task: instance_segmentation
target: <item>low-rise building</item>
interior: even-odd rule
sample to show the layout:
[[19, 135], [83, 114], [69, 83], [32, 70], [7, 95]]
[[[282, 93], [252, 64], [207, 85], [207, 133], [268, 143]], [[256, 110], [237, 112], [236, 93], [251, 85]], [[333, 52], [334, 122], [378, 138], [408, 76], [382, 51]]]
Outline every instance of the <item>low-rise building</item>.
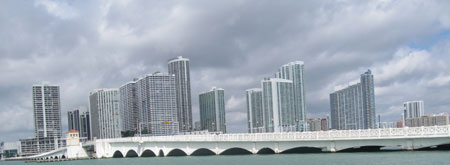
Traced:
[[309, 129], [309, 131], [327, 131], [329, 127], [328, 124], [328, 120], [325, 118], [316, 118], [312, 119], [308, 119], [307, 122]]
[[21, 152], [20, 143], [19, 141], [15, 142], [4, 142], [6, 143], [1, 142], [0, 145], [0, 153], [1, 157], [0, 159], [8, 158], [13, 157], [17, 157], [19, 156]]
[[397, 122], [381, 122], [380, 121], [378, 129], [379, 128], [397, 128]]
[[30, 156], [35, 155], [41, 153], [47, 152], [61, 148], [66, 146], [66, 140], [64, 139], [59, 138], [55, 137], [44, 137], [42, 138], [38, 138], [20, 139], [20, 144], [21, 156]]
[[428, 115], [420, 116], [422, 117], [410, 118], [406, 119], [406, 121], [405, 126], [410, 127], [433, 126], [438, 125], [448, 125], [450, 124], [450, 120], [448, 114], [440, 114], [436, 115], [430, 114], [426, 114]]

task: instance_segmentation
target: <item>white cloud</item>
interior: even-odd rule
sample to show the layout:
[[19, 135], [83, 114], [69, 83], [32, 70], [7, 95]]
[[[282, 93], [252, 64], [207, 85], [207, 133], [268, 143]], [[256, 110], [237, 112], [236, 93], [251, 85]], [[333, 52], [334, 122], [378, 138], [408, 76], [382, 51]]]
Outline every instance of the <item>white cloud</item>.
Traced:
[[245, 98], [238, 98], [233, 95], [234, 96], [232, 96], [226, 101], [226, 105], [225, 108], [230, 111], [235, 111], [239, 108], [245, 107], [244, 106], [245, 102]]
[[428, 81], [427, 85], [430, 87], [439, 87], [446, 86], [450, 84], [450, 76], [439, 75], [439, 76], [429, 81]]
[[47, 12], [61, 19], [71, 19], [77, 17], [78, 17], [78, 13], [70, 5], [63, 1], [43, 0], [38, 0], [34, 2], [36, 6], [42, 6], [46, 8]]

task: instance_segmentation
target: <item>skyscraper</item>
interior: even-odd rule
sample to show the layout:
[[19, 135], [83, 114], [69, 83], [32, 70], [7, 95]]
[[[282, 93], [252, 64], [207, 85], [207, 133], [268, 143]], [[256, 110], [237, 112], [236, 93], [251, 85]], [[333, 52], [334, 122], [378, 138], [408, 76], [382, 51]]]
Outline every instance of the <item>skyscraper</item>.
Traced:
[[247, 107], [248, 127], [248, 132], [251, 133], [258, 133], [265, 132], [264, 123], [264, 114], [263, 107], [262, 102], [263, 104], [262, 93], [262, 89], [258, 88], [252, 88], [254, 89], [250, 89], [246, 90]]
[[376, 129], [374, 88], [373, 77], [370, 70], [361, 75], [360, 82], [350, 85], [347, 87], [336, 91], [330, 94], [331, 122], [333, 129], [345, 130], [364, 129]]
[[124, 131], [134, 130], [133, 131], [137, 130], [138, 126], [139, 119], [137, 103], [136, 81], [137, 79], [135, 81], [129, 82], [123, 85], [119, 88], [120, 94], [120, 105], [122, 129]]
[[83, 137], [90, 138], [90, 128], [89, 113], [85, 107], [77, 107], [79, 108], [75, 108], [71, 111], [68, 111], [67, 115], [68, 119], [68, 127], [69, 131], [72, 130], [76, 130], [80, 132], [80, 137]]
[[175, 81], [175, 76], [161, 73], [158, 72], [153, 74], [147, 75], [137, 80], [136, 84], [137, 104], [139, 116], [139, 125], [141, 129], [151, 134], [156, 135], [167, 135], [178, 134], [179, 130], [179, 127], [177, 115], [177, 109]]
[[297, 131], [297, 124], [298, 122], [294, 111], [294, 101], [293, 82], [290, 80], [275, 78], [270, 78], [262, 81], [262, 91], [265, 126], [266, 132], [290, 132]]
[[424, 102], [422, 101], [409, 101], [404, 103], [404, 108], [402, 116], [403, 120], [404, 126], [406, 125], [406, 120], [409, 118], [418, 118], [424, 116]]
[[23, 155], [28, 156], [50, 151], [57, 149], [64, 146], [65, 142], [61, 136], [61, 114], [60, 91], [60, 86], [50, 85], [46, 83], [41, 84], [33, 85], [32, 88], [32, 93], [34, 117], [35, 134], [35, 138], [24, 139], [20, 139], [20, 147]]
[[81, 129], [80, 133], [80, 137], [85, 137], [89, 139], [91, 138], [91, 132], [90, 117], [89, 112], [83, 112], [80, 116], [80, 129]]
[[89, 100], [90, 111], [91, 123], [92, 138], [96, 137], [100, 139], [109, 138], [120, 138], [121, 136], [120, 110], [119, 107], [120, 97], [118, 89], [97, 89], [90, 93]]
[[306, 123], [306, 104], [305, 99], [304, 76], [304, 62], [302, 61], [295, 61], [284, 65], [280, 67], [279, 71], [274, 75], [276, 76], [274, 77], [283, 79], [292, 80], [293, 86], [293, 92], [294, 100], [293, 104], [295, 120], [297, 125], [297, 131], [305, 131], [306, 127], [304, 126]]
[[364, 125], [364, 129], [373, 129], [377, 128], [376, 125], [375, 101], [374, 86], [374, 78], [372, 74], [370, 68], [368, 71], [361, 75], [360, 79], [362, 92], [363, 100], [363, 113], [365, 123]]
[[54, 137], [61, 138], [61, 122], [60, 87], [54, 85], [50, 85], [46, 83], [34, 85], [33, 84], [32, 89], [33, 106], [34, 114], [35, 135], [37, 138], [50, 137]]
[[71, 130], [75, 130], [80, 131], [80, 113], [79, 109], [74, 109], [73, 111], [69, 111], [67, 112], [68, 122], [68, 129]]
[[190, 76], [190, 70], [189, 59], [179, 56], [179, 57], [172, 59], [168, 61], [168, 70], [170, 75], [175, 75], [176, 94], [177, 108], [177, 112], [179, 127], [180, 131], [183, 132], [192, 131], [192, 114], [191, 99]]
[[226, 133], [225, 109], [224, 93], [224, 89], [220, 88], [213, 87], [209, 92], [205, 92], [199, 95], [200, 113], [201, 129], [203, 130], [207, 130], [211, 132], [219, 132]]

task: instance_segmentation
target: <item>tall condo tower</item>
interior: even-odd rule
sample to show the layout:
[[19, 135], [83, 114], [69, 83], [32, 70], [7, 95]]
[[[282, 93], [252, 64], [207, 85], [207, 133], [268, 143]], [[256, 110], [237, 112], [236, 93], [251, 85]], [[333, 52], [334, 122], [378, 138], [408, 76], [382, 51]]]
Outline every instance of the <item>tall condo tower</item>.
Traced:
[[170, 75], [175, 75], [176, 96], [177, 106], [177, 113], [179, 125], [180, 132], [190, 132], [193, 128], [191, 100], [190, 74], [190, 66], [189, 59], [179, 56], [179, 57], [172, 59], [168, 61], [168, 70]]
[[156, 73], [145, 76], [137, 80], [136, 84], [137, 104], [139, 116], [139, 129], [154, 135], [169, 135], [178, 134], [179, 130], [179, 125], [177, 115], [177, 109], [175, 79], [174, 75], [165, 74], [157, 72]]
[[406, 119], [411, 118], [418, 118], [424, 116], [424, 102], [422, 101], [409, 101], [404, 103], [404, 108], [402, 117], [404, 126], [406, 123]]
[[292, 132], [297, 131], [297, 123], [294, 108], [294, 102], [293, 81], [284, 79], [274, 78], [262, 80], [262, 91], [265, 126], [266, 132]]
[[80, 116], [80, 125], [81, 129], [80, 133], [80, 137], [85, 137], [89, 139], [91, 138], [91, 132], [90, 117], [89, 112], [83, 112]]
[[68, 127], [69, 131], [71, 130], [75, 130], [80, 131], [80, 111], [77, 107], [76, 109], [73, 109], [73, 111], [69, 111], [67, 112], [68, 122]]
[[368, 71], [362, 74], [361, 75], [360, 79], [362, 91], [363, 99], [363, 113], [365, 123], [364, 125], [364, 129], [373, 129], [377, 128], [376, 125], [375, 101], [374, 86], [374, 78], [371, 72], [371, 70], [368, 70]]
[[36, 138], [53, 137], [61, 138], [61, 115], [60, 92], [60, 87], [55, 85], [50, 85], [46, 83], [34, 85], [33, 84], [32, 89], [33, 107], [34, 113], [34, 118], [35, 134]]
[[304, 76], [304, 62], [302, 61], [295, 61], [284, 65], [280, 67], [278, 72], [275, 75], [276, 78], [280, 78], [283, 79], [292, 80], [293, 86], [293, 92], [294, 100], [293, 104], [295, 120], [297, 125], [297, 131], [305, 131], [306, 129], [305, 124], [306, 126], [306, 104], [305, 99]]
[[330, 94], [330, 98], [331, 118], [332, 129], [344, 130], [367, 129], [372, 129], [376, 128], [375, 104], [374, 89], [374, 83], [373, 76], [369, 70], [361, 75], [360, 82], [350, 85], [342, 89], [337, 90]]
[[89, 138], [90, 132], [90, 128], [89, 113], [86, 108], [87, 107], [80, 106], [82, 107], [75, 108], [71, 111], [68, 111], [67, 115], [68, 119], [68, 127], [69, 131], [71, 130], [75, 130], [79, 131], [80, 135], [80, 137], [84, 137]]
[[100, 139], [109, 138], [120, 138], [121, 136], [120, 110], [119, 107], [120, 97], [118, 89], [97, 89], [90, 93], [89, 100], [91, 123], [92, 137], [91, 139], [95, 137]]
[[199, 95], [200, 113], [201, 129], [203, 130], [207, 130], [211, 132], [219, 132], [226, 133], [225, 109], [224, 94], [224, 89], [220, 88], [213, 87], [209, 92], [205, 92]]
[[138, 128], [139, 118], [138, 113], [137, 100], [136, 81], [126, 83], [119, 88], [120, 94], [120, 106], [121, 116], [122, 130], [125, 131], [131, 131], [129, 130], [136, 131]]
[[265, 132], [264, 123], [264, 114], [263, 107], [262, 102], [263, 104], [262, 93], [262, 89], [258, 88], [252, 88], [254, 89], [250, 89], [246, 90], [247, 107], [248, 127], [248, 132], [251, 133], [258, 133]]

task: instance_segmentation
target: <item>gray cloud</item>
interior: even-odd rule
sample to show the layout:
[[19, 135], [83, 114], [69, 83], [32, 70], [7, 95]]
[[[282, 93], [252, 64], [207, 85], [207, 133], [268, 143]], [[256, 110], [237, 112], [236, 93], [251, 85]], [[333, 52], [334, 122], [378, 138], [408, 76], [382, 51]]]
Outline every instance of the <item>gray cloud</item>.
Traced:
[[87, 106], [88, 93], [95, 88], [109, 88], [118, 87], [133, 78], [157, 71], [167, 72], [167, 60], [180, 55], [191, 59], [191, 77], [194, 118], [198, 120], [198, 94], [215, 86], [224, 88], [226, 93], [228, 130], [232, 132], [246, 132], [245, 89], [259, 87], [261, 79], [272, 75], [281, 65], [294, 60], [304, 60], [306, 69], [305, 76], [308, 116], [313, 117], [322, 117], [329, 112], [328, 94], [337, 86], [357, 79], [362, 72], [370, 68], [375, 72], [377, 112], [383, 115], [383, 120], [390, 121], [399, 120], [402, 101], [424, 99], [427, 113], [449, 112], [449, 97], [450, 69], [448, 65], [450, 21], [447, 1], [421, 1], [417, 0], [383, 1], [318, 1], [310, 2], [288, 1], [279, 2], [267, 1], [198, 1], [194, 3], [186, 1], [110, 1], [106, 0], [85, 2], [75, 1], [0, 1], [0, 103], [0, 140], [8, 141], [33, 136], [31, 97], [31, 85], [43, 81], [61, 85], [63, 126], [66, 126], [66, 112], [74, 107]]

